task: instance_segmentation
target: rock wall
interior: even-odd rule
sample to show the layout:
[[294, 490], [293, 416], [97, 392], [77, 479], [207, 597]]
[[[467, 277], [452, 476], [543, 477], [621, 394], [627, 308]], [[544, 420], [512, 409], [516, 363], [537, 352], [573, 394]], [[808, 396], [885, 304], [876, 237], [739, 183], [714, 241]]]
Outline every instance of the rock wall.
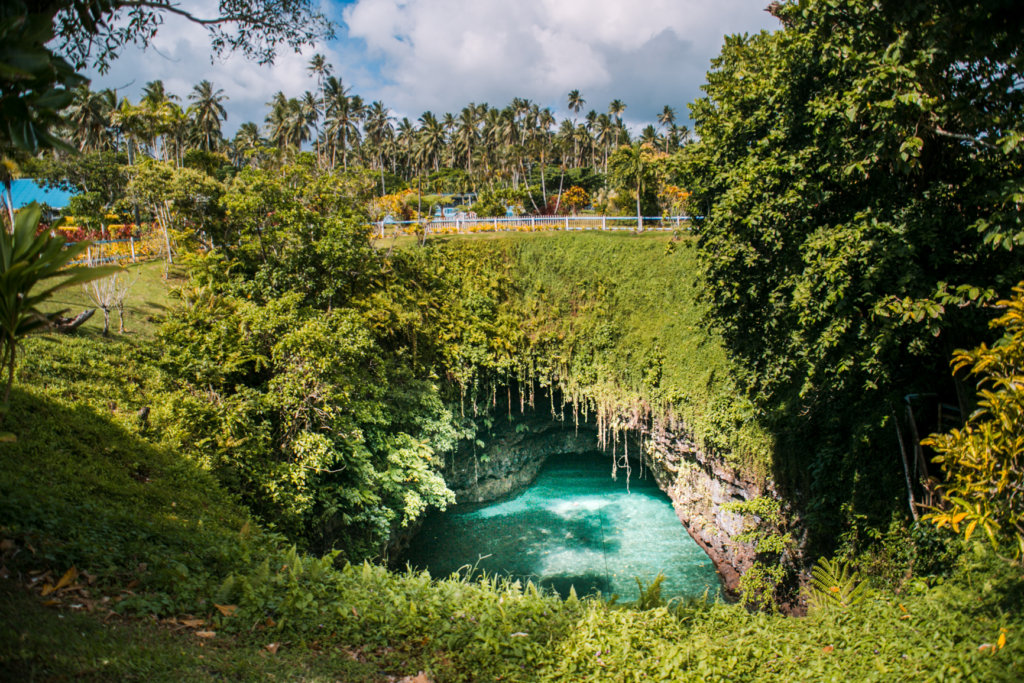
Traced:
[[751, 499], [766, 494], [764, 485], [742, 474], [718, 457], [707, 455], [691, 441], [663, 430], [657, 430], [649, 436], [645, 454], [646, 461], [660, 487], [670, 498], [677, 515], [690, 535], [705, 551], [715, 564], [728, 591], [735, 594], [740, 576], [755, 560], [754, 546], [734, 539], [745, 529], [743, 516], [723, 510], [723, 506], [729, 503]]
[[571, 424], [553, 420], [548, 415], [535, 415], [528, 417], [517, 416], [513, 423], [498, 417], [493, 428], [480, 436], [483, 446], [473, 442], [464, 442], [446, 467], [445, 476], [448, 486], [455, 492], [457, 503], [477, 503], [490, 501], [509, 495], [526, 487], [535, 479], [547, 457], [551, 455], [594, 452], [597, 448], [596, 429], [581, 424], [578, 429]]

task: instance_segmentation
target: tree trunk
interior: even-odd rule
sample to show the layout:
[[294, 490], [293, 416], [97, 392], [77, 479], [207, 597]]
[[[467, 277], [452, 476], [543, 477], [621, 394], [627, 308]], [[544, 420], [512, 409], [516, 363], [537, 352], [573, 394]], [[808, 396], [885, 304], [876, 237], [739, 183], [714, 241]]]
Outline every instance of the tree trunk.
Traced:
[[641, 185], [642, 184], [638, 183], [637, 190], [637, 198], [636, 202], [637, 208], [637, 228], [638, 232], [643, 230], [641, 210]]

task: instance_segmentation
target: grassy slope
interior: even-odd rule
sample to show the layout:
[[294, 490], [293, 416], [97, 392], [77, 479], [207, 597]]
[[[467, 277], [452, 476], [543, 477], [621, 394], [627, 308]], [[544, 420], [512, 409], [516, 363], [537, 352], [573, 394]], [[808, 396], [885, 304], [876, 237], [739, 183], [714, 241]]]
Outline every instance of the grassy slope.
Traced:
[[632, 413], [649, 411], [660, 418], [682, 420], [683, 426], [710, 450], [718, 450], [756, 476], [766, 471], [772, 449], [770, 436], [758, 428], [748, 402], [739, 396], [732, 378], [735, 370], [728, 360], [717, 336], [704, 325], [698, 268], [690, 240], [674, 240], [664, 233], [628, 234], [587, 232], [509, 235], [501, 239], [447, 238], [442, 249], [462, 251], [470, 257], [499, 252], [509, 262], [523, 299], [527, 327], [542, 365], [548, 365], [567, 397], [585, 398], [591, 405], [601, 405], [626, 422]]
[[[241, 679], [370, 680], [427, 669], [436, 680], [709, 680], [767, 679], [926, 680], [933, 679], [1020, 680], [1024, 673], [1024, 582], [1017, 572], [983, 555], [970, 556], [955, 581], [911, 584], [902, 595], [873, 592], [863, 606], [806, 620], [756, 615], [725, 605], [632, 611], [594, 602], [566, 603], [511, 586], [391, 574], [368, 566], [337, 570], [315, 560], [289, 555], [280, 542], [247, 526], [247, 516], [205, 472], [161, 449], [135, 415], [137, 408], [159, 400], [159, 372], [151, 362], [146, 335], [105, 338], [89, 333], [75, 337], [39, 336], [28, 343], [8, 428], [19, 436], [16, 443], [0, 443], [0, 537], [4, 578], [0, 583], [0, 676], [22, 680], [82, 677], [95, 680]], [[87, 574], [42, 600], [39, 585], [51, 584], [72, 565]], [[110, 611], [177, 617], [174, 624], [106, 616]], [[992, 654], [978, 646], [997, 642], [1005, 627], [1006, 647]], [[213, 602], [237, 607], [233, 617], [221, 617]], [[269, 642], [285, 643], [276, 656], [261, 652]], [[624, 242], [594, 246], [614, 255]], [[217, 630], [213, 639], [196, 636], [197, 628]], [[546, 243], [538, 241], [523, 249], [522, 259]], [[637, 345], [653, 338], [654, 331], [637, 333]], [[636, 313], [642, 321], [658, 311], [654, 308]], [[154, 297], [147, 316], [164, 304]], [[186, 626], [189, 618], [202, 619], [202, 626]], [[665, 246], [654, 240], [650, 257]]]

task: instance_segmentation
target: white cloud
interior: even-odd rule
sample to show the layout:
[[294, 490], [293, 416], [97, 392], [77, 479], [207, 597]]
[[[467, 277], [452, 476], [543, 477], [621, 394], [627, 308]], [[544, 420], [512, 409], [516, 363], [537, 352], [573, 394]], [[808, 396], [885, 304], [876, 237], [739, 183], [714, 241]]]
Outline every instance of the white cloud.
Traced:
[[[187, 105], [187, 95], [198, 81], [208, 79], [228, 96], [225, 132], [230, 134], [245, 120], [262, 123], [270, 97], [280, 89], [291, 97], [316, 87], [306, 68], [313, 52], [323, 53], [347, 85], [369, 102], [378, 98], [398, 113], [415, 119], [425, 110], [456, 112], [473, 100], [503, 107], [514, 97], [524, 97], [567, 115], [566, 93], [578, 88], [587, 101], [585, 108], [604, 112], [612, 98], [627, 102], [626, 122], [650, 123], [665, 104], [672, 105], [683, 120], [687, 103], [700, 96], [699, 88], [711, 58], [718, 53], [724, 34], [773, 29], [778, 23], [762, 10], [767, 0], [407, 0], [355, 0], [340, 10], [337, 4], [329, 8], [344, 19], [340, 39], [296, 54], [284, 47], [273, 66], [259, 66], [236, 54], [211, 63], [208, 38], [204, 30], [182, 19], [168, 16], [149, 50], [126, 49], [105, 77], [93, 74], [93, 88], [117, 87], [120, 94], [136, 99], [147, 81], [159, 79]], [[188, 4], [205, 14], [208, 6], [200, 0], [189, 0]]]
[[426, 109], [457, 110], [470, 101], [485, 101], [501, 106], [518, 95], [564, 111], [567, 91], [580, 88], [589, 108], [604, 112], [610, 99], [623, 99], [629, 106], [626, 118], [648, 122], [667, 103], [685, 115], [685, 104], [696, 97], [711, 58], [718, 53], [724, 34], [757, 31], [777, 24], [763, 9], [767, 0], [514, 0], [357, 0], [342, 13], [351, 37], [364, 41], [368, 54], [381, 62], [380, 74], [386, 81], [372, 92], [397, 110], [413, 115]]
[[[243, 122], [250, 120], [262, 125], [267, 109], [266, 104], [278, 90], [283, 90], [288, 96], [299, 96], [306, 90], [315, 90], [316, 83], [306, 70], [311, 56], [318, 51], [339, 68], [347, 62], [347, 58], [331, 45], [321, 45], [296, 53], [286, 46], [281, 48], [273, 65], [260, 65], [235, 53], [220, 59], [212, 56], [207, 32], [184, 18], [169, 15], [146, 51], [132, 47], [124, 49], [105, 75], [90, 73], [92, 89], [117, 88], [118, 94], [136, 100], [147, 82], [161, 79], [168, 91], [181, 97], [181, 106], [188, 106], [188, 95], [200, 80], [209, 80], [229, 98], [224, 104], [229, 116], [224, 125], [225, 134], [231, 135]], [[200, 16], [209, 16], [211, 4], [192, 0], [183, 4]], [[351, 65], [347, 71], [361, 73], [360, 65]]]

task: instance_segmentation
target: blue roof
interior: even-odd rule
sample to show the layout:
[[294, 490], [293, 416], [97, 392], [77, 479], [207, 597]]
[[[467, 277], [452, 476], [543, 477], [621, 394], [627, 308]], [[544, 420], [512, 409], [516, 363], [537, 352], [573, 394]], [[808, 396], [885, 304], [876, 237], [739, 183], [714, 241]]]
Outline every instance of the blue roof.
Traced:
[[12, 195], [13, 205], [15, 209], [21, 208], [35, 201], [41, 204], [45, 204], [54, 209], [61, 209], [67, 206], [71, 197], [78, 193], [69, 192], [59, 189], [43, 187], [34, 180], [30, 179], [19, 179], [12, 182]]

